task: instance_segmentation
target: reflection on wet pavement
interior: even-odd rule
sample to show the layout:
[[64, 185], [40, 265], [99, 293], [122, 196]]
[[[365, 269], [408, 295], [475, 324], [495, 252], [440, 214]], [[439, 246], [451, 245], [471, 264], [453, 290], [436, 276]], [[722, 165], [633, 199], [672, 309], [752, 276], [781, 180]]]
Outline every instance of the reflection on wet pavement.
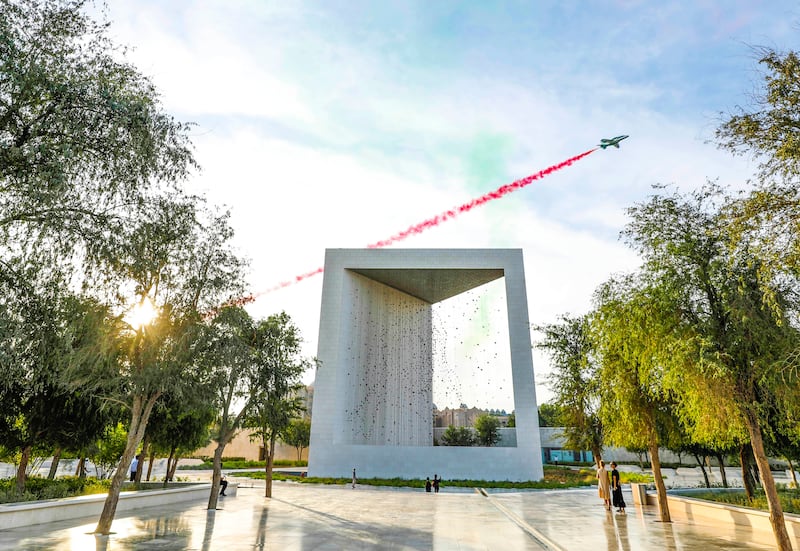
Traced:
[[655, 510], [628, 509], [627, 515], [606, 511], [593, 490], [514, 492], [490, 493], [488, 498], [476, 492], [444, 491], [436, 495], [414, 490], [336, 487], [277, 483], [271, 500], [263, 498], [263, 487], [239, 488], [237, 497], [221, 498], [218, 511], [206, 511], [205, 501], [147, 509], [120, 515], [114, 522], [110, 537], [94, 537], [97, 517], [17, 528], [0, 528], [0, 549], [5, 550], [122, 551], [142, 549], [224, 551], [275, 549], [298, 550], [354, 549], [519, 550], [543, 549], [541, 541], [550, 541], [563, 550], [609, 549], [627, 551], [645, 549], [699, 550], [712, 549], [773, 549], [772, 541], [743, 529], [727, 530], [711, 526], [695, 527], [678, 521], [671, 524], [658, 523]]

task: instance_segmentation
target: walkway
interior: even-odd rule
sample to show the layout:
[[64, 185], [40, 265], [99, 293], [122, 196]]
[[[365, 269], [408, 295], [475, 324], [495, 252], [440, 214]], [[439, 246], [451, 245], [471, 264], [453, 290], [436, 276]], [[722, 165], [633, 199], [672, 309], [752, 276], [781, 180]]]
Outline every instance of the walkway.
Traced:
[[[263, 499], [264, 487], [239, 488], [237, 497], [221, 498], [218, 511], [206, 512], [205, 502], [151, 509], [115, 519], [112, 536], [96, 538], [91, 533], [97, 522], [95, 518], [0, 530], [0, 550], [118, 551], [137, 550], [222, 550], [227, 551], [272, 549], [291, 550], [385, 549], [402, 550], [545, 550], [549, 541], [553, 549], [576, 550], [644, 550], [773, 549], [772, 541], [745, 531], [730, 533], [711, 527], [694, 527], [683, 523], [659, 524], [654, 511], [629, 508], [627, 516], [605, 511], [594, 490], [577, 490], [491, 493], [486, 497], [474, 491], [443, 490], [439, 495], [412, 490], [383, 489], [361, 486], [356, 488], [275, 483], [273, 500]], [[632, 505], [630, 493], [625, 498]]]

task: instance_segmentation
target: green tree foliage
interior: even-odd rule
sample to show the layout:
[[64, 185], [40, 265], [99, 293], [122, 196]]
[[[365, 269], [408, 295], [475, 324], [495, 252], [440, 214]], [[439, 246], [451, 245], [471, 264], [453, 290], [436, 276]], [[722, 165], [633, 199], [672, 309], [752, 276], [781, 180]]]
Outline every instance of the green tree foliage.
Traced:
[[153, 456], [159, 452], [167, 457], [167, 467], [164, 482], [165, 487], [173, 477], [179, 460], [182, 454], [187, 454], [210, 443], [210, 427], [214, 420], [217, 412], [212, 405], [213, 401], [203, 392], [204, 388], [199, 385], [196, 393], [184, 395], [180, 400], [172, 395], [164, 396], [155, 406], [147, 426], [147, 432], [154, 451]]
[[499, 431], [500, 423], [497, 417], [489, 414], [481, 414], [475, 421], [474, 426], [476, 433], [476, 441], [479, 446], [494, 446], [500, 439]]
[[[125, 60], [125, 52], [109, 41], [106, 24], [87, 17], [82, 0], [0, 0], [0, 305], [0, 341], [31, 344], [5, 349], [0, 345], [0, 362], [15, 368], [0, 371], [0, 394], [3, 398], [0, 431], [8, 428], [8, 419], [18, 419], [27, 402], [4, 400], [15, 393], [14, 385], [40, 376], [35, 369], [53, 361], [41, 351], [63, 348], [42, 345], [50, 334], [29, 340], [44, 317], [35, 300], [46, 295], [45, 303], [61, 304], [78, 289], [97, 306], [59, 326], [61, 343], [79, 343], [61, 356], [56, 384], [43, 380], [29, 387], [34, 398], [61, 383], [125, 408], [129, 415], [128, 440], [97, 527], [97, 533], [109, 534], [122, 482], [134, 453], [143, 437], [152, 408], [165, 392], [179, 397], [192, 391], [198, 381], [194, 330], [209, 310], [241, 293], [241, 263], [228, 247], [232, 234], [225, 215], [209, 211], [200, 198], [184, 195], [179, 186], [195, 167], [186, 126], [164, 112], [153, 84]], [[158, 318], [146, 328], [126, 326], [120, 313], [145, 299], [155, 303]]]
[[756, 189], [743, 200], [728, 204], [728, 220], [732, 222], [733, 234], [759, 259], [758, 272], [762, 286], [772, 303], [772, 282], [788, 273], [795, 278], [800, 272], [800, 187], [797, 182], [800, 175], [800, 141], [797, 130], [800, 125], [800, 58], [794, 50], [784, 53], [765, 48], [758, 51], [763, 78], [762, 85], [755, 90], [752, 103], [724, 117], [716, 132], [717, 143], [722, 148], [738, 154], [751, 156], [760, 162]]
[[769, 296], [757, 275], [759, 262], [746, 244], [735, 241], [726, 224], [724, 196], [712, 185], [691, 194], [658, 195], [630, 209], [631, 221], [625, 231], [627, 239], [645, 259], [645, 270], [673, 304], [668, 310], [673, 314], [658, 324], [664, 341], [669, 347], [669, 354], [662, 357], [663, 384], [679, 396], [680, 413], [694, 441], [712, 447], [732, 446], [745, 434], [750, 442], [771, 510], [770, 517], [780, 548], [788, 540], [764, 444], [764, 434], [770, 430], [768, 411], [773, 406], [796, 425], [800, 403], [800, 382], [795, 358], [798, 345], [798, 333], [788, 312], [796, 312], [793, 279], [771, 280]]
[[1, 0], [0, 7], [0, 141], [0, 230], [5, 238], [25, 236], [35, 240], [50, 235], [63, 251], [75, 244], [61, 240], [65, 232], [72, 237], [93, 240], [117, 224], [113, 221], [156, 182], [174, 182], [182, 179], [193, 164], [185, 125], [178, 123], [162, 111], [154, 85], [131, 65], [119, 60], [121, 51], [108, 40], [105, 25], [90, 20], [82, 11], [85, 1], [49, 0]]
[[257, 322], [252, 343], [255, 352], [253, 377], [250, 382], [254, 395], [253, 408], [247, 420], [247, 426], [253, 429], [253, 436], [261, 439], [266, 454], [265, 477], [265, 497], [272, 497], [272, 468], [274, 461], [276, 439], [289, 427], [292, 420], [303, 411], [303, 404], [298, 394], [301, 388], [300, 377], [311, 365], [310, 361], [300, 356], [302, 339], [298, 328], [284, 311]]
[[715, 133], [719, 146], [736, 154], [748, 154], [760, 160], [760, 179], [765, 180], [791, 180], [800, 175], [800, 141], [797, 135], [797, 126], [800, 121], [800, 58], [796, 52], [783, 53], [766, 48], [759, 51], [759, 63], [764, 70], [764, 85], [753, 97], [753, 105], [726, 116]]
[[286, 444], [294, 447], [297, 451], [297, 460], [302, 461], [302, 453], [304, 449], [308, 448], [310, 441], [310, 435], [311, 423], [309, 419], [301, 418], [296, 419], [292, 419], [289, 424], [280, 436], [281, 440]]
[[201, 335], [198, 340], [199, 358], [205, 373], [203, 382], [211, 391], [214, 397], [213, 402], [217, 415], [212, 430], [212, 438], [217, 444], [214, 453], [212, 487], [208, 507], [211, 510], [215, 509], [221, 476], [222, 458], [225, 447], [242, 428], [255, 400], [255, 393], [251, 383], [254, 376], [254, 354], [251, 344], [254, 327], [253, 319], [240, 307], [229, 306], [221, 309], [201, 329]]
[[473, 430], [469, 427], [456, 427], [450, 424], [444, 432], [441, 438], [441, 444], [445, 446], [473, 446], [476, 442], [476, 438]]
[[534, 345], [548, 352], [551, 358], [552, 371], [547, 380], [554, 394], [553, 406], [560, 411], [560, 419], [564, 427], [565, 448], [576, 451], [590, 450], [597, 462], [602, 459], [603, 437], [603, 423], [599, 414], [600, 400], [600, 380], [597, 372], [598, 368], [593, 358], [593, 346], [586, 316], [571, 317], [563, 316], [558, 323], [534, 327], [535, 330], [543, 334], [543, 338]]
[[88, 450], [88, 455], [92, 460], [102, 471], [97, 473], [98, 478], [106, 478], [108, 474], [116, 468], [123, 469], [123, 473], [127, 476], [127, 467], [123, 468], [120, 464], [120, 458], [124, 453], [128, 437], [127, 432], [122, 423], [106, 428], [103, 435]]
[[509, 414], [508, 418], [507, 427], [512, 428], [516, 428], [515, 412], [513, 411]]
[[663, 334], [671, 312], [658, 288], [650, 288], [633, 278], [607, 281], [598, 291], [595, 298], [597, 305], [592, 321], [593, 339], [600, 359], [601, 399], [600, 415], [605, 420], [604, 433], [609, 441], [616, 445], [632, 449], [645, 449], [649, 452], [658, 495], [659, 514], [662, 522], [671, 522], [665, 487], [660, 469], [659, 447], [667, 443], [676, 423], [671, 396], [663, 384], [663, 360], [669, 353]]
[[539, 427], [561, 427], [564, 423], [562, 419], [563, 411], [562, 413], [562, 408], [557, 405], [545, 402], [539, 405], [538, 409]]

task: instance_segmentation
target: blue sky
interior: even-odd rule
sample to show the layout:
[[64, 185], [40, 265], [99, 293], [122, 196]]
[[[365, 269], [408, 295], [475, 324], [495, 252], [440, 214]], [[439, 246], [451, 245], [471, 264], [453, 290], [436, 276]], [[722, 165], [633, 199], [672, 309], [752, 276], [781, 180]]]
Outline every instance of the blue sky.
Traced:
[[[746, 104], [759, 79], [753, 46], [797, 49], [800, 5], [789, 1], [723, 1], [351, 2], [233, 1], [177, 2], [108, 0], [112, 37], [132, 48], [128, 57], [159, 87], [165, 107], [179, 120], [196, 122], [192, 135], [201, 169], [187, 185], [231, 209], [240, 251], [252, 260], [251, 287], [256, 292], [322, 265], [325, 248], [361, 247], [394, 234], [443, 211], [591, 148], [601, 137], [630, 134], [620, 150], [598, 151], [571, 167], [405, 242], [395, 247], [510, 247], [524, 250], [531, 322], [547, 324], [563, 313], [581, 314], [590, 308], [592, 291], [612, 273], [636, 269], [637, 259], [618, 239], [627, 207], [646, 198], [654, 183], [673, 184], [686, 191], [712, 179], [741, 188], [753, 172], [749, 160], [731, 157], [710, 144], [720, 114]], [[250, 309], [259, 317], [285, 309], [301, 326], [309, 354], [315, 354], [322, 278], [317, 277], [260, 298]], [[550, 397], [544, 378], [549, 368], [547, 358], [537, 352], [534, 356], [539, 401]], [[509, 408], [500, 396], [495, 407]]]

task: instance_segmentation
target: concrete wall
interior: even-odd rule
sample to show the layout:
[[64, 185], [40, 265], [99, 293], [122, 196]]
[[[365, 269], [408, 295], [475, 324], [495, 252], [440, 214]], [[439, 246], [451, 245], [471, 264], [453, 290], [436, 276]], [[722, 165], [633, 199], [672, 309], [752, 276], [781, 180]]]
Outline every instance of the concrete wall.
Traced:
[[343, 319], [350, 319], [351, 323], [341, 325], [342, 338], [345, 342], [342, 358], [343, 372], [339, 378], [339, 395], [342, 396], [338, 434], [334, 435], [334, 440], [343, 444], [361, 444], [399, 446], [430, 446], [433, 438], [432, 426], [433, 406], [432, 399], [431, 304], [352, 272], [346, 272], [344, 280], [344, 298], [341, 310]]
[[[437, 473], [448, 479], [533, 480], [543, 477], [522, 250], [496, 250], [335, 249], [326, 251], [318, 355], [321, 364], [316, 373], [308, 476], [348, 476], [355, 467], [360, 477], [393, 477], [416, 478]], [[470, 448], [433, 446], [431, 335], [430, 305], [502, 277], [505, 281], [509, 338], [514, 398], [517, 428], [516, 447]]]
[[[244, 430], [239, 432], [229, 444], [224, 448], [223, 457], [243, 457], [247, 460], [262, 460], [259, 456], [260, 450], [260, 440], [250, 441], [251, 430]], [[286, 445], [279, 441], [276, 442], [275, 457], [278, 460], [297, 460], [297, 452], [296, 448]], [[205, 456], [212, 457], [217, 444], [213, 443], [212, 444], [194, 451], [191, 456], [198, 457]], [[308, 460], [308, 448], [303, 450], [301, 459]]]

